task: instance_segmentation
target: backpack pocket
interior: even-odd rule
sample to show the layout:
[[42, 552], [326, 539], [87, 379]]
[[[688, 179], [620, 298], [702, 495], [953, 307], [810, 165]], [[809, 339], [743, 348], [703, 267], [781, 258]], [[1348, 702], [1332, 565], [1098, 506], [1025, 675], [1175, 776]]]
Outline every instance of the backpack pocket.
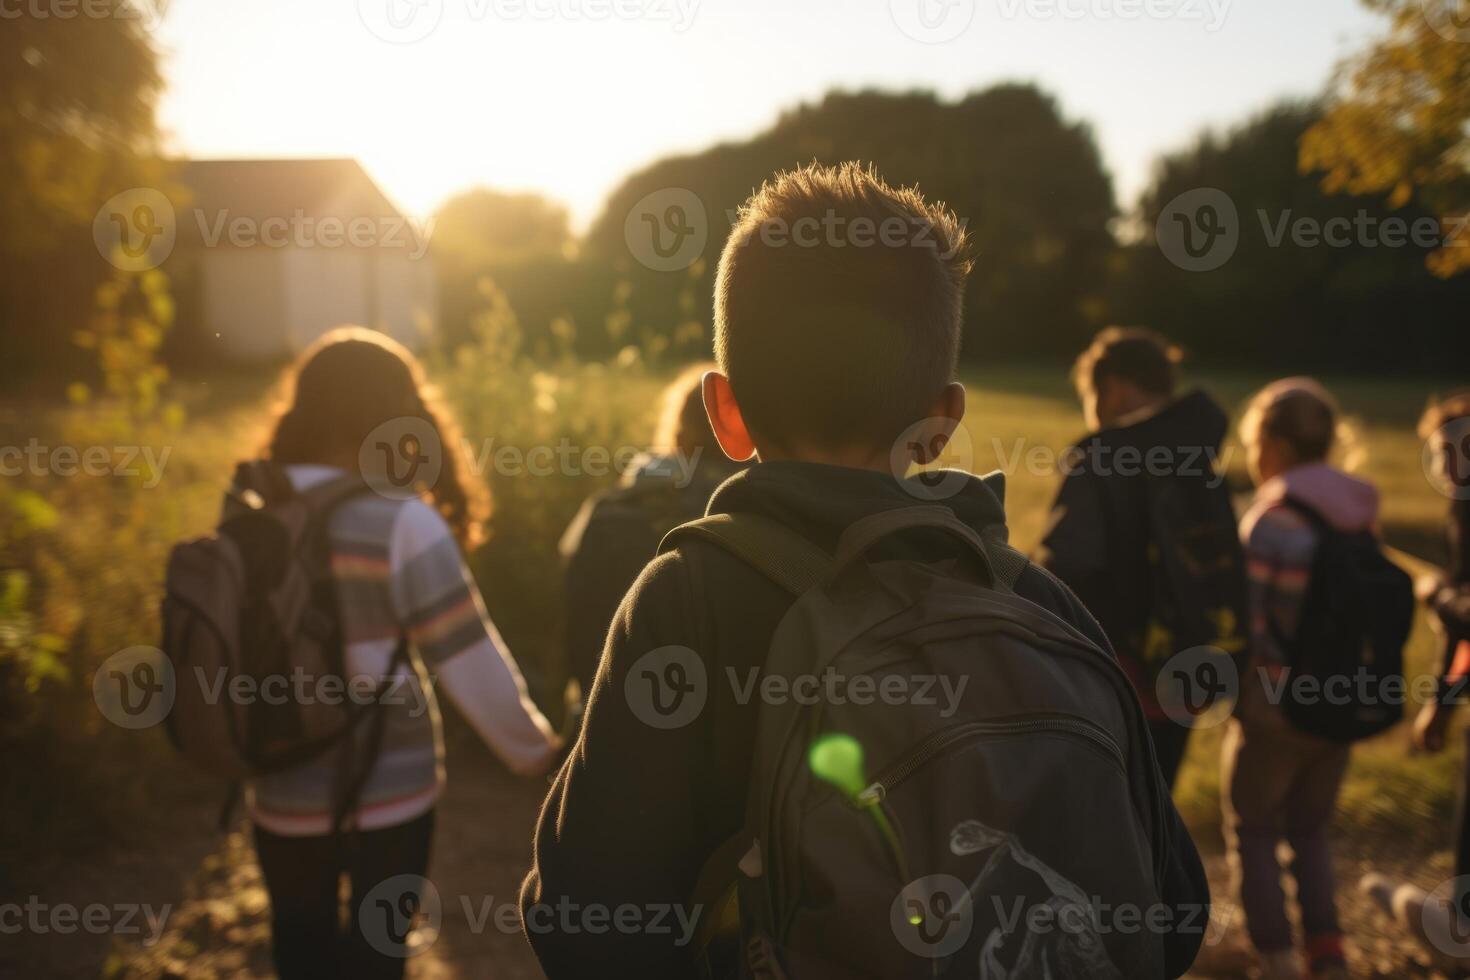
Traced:
[[955, 724], [938, 730], [883, 768], [864, 790], [851, 797], [816, 779], [807, 784], [800, 823], [800, 890], [783, 925], [785, 961], [795, 976], [994, 977], [1118, 978], [1157, 975], [1161, 938], [1138, 927], [1158, 900], [1149, 874], [1151, 848], [1135, 818], [1123, 751], [1105, 730], [1083, 718], [1036, 715]]

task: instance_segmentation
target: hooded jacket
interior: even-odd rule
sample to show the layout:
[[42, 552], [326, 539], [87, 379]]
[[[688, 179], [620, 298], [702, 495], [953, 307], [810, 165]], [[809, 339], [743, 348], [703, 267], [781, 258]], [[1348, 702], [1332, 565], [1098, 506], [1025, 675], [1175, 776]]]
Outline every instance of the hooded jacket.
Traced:
[[[1125, 670], [1133, 677], [1149, 718], [1167, 720], [1157, 702], [1142, 648], [1145, 630], [1155, 611], [1149, 550], [1152, 539], [1148, 479], [1175, 474], [1192, 479], [1203, 477], [1208, 488], [1229, 498], [1219, 457], [1229, 421], [1224, 411], [1204, 391], [1193, 391], [1171, 402], [1149, 416], [1129, 424], [1106, 427], [1077, 443], [1066, 455], [1069, 463], [1036, 559], [1071, 589], [1101, 624]], [[1233, 515], [1218, 529], [1221, 539], [1234, 539]], [[1227, 500], [1219, 508], [1222, 514], [1232, 514]]]
[[[775, 629], [794, 599], [747, 564], [712, 544], [692, 540], [657, 558], [646, 568], [618, 609], [592, 691], [580, 737], [552, 786], [537, 824], [533, 867], [522, 888], [521, 907], [527, 936], [549, 978], [601, 975], [613, 963], [622, 976], [683, 977], [696, 975], [688, 903], [703, 863], [742, 826], [759, 704], [741, 699], [724, 679], [730, 669], [740, 676], [763, 665]], [[710, 502], [709, 513], [754, 513], [779, 521], [829, 551], [852, 522], [880, 510], [913, 505], [919, 492], [884, 473], [797, 462], [760, 463], [722, 483]], [[624, 691], [640, 657], [673, 645], [696, 651], [709, 679], [707, 700], [692, 721], [678, 729], [659, 729], [636, 718]], [[1177, 907], [1208, 907], [1208, 889], [1194, 845], [1175, 814], [1164, 902]], [[1016, 593], [1050, 610], [1108, 649], [1106, 637], [1071, 592], [1040, 568], [1031, 565], [1016, 584]], [[1003, 479], [970, 477], [945, 503], [971, 527], [1004, 529]], [[676, 909], [658, 933], [646, 928], [589, 929], [564, 926], [557, 910], [588, 909]], [[938, 559], [955, 554], [955, 543], [942, 533], [918, 528], [880, 544], [878, 557]], [[1164, 937], [1169, 976], [1181, 974], [1195, 958], [1201, 934]]]

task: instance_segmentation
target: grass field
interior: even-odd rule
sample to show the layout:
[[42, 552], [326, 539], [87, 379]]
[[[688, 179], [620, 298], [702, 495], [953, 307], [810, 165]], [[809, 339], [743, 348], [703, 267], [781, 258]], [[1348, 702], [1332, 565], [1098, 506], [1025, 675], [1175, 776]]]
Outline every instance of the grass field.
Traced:
[[[11, 768], [0, 780], [10, 800], [0, 833], [0, 860], [64, 866], [103, 857], [131, 840], [163, 800], [202, 808], [215, 800], [167, 751], [160, 733], [122, 733], [100, 718], [91, 702], [91, 672], [109, 653], [155, 640], [155, 603], [168, 546], [179, 537], [207, 531], [233, 460], [260, 448], [269, 418], [270, 378], [244, 376], [172, 383], [170, 391], [185, 410], [182, 426], [134, 430], [172, 451], [155, 487], [108, 477], [24, 475], [0, 490], [40, 495], [54, 516], [20, 537], [12, 529], [0, 537], [11, 566], [28, 577], [27, 630], [56, 638], [57, 671], [43, 671], [29, 688], [16, 681], [23, 655], [0, 643], [0, 678], [25, 710], [3, 722], [6, 739], [35, 765]], [[665, 373], [630, 364], [532, 369], [469, 358], [438, 365], [434, 376], [459, 412], [471, 446], [579, 445], [613, 448], [646, 442]], [[557, 711], [562, 673], [557, 657], [560, 610], [557, 540], [583, 497], [612, 479], [583, 473], [538, 477], [487, 472], [497, 502], [491, 542], [471, 562], [493, 614], [547, 709]], [[1014, 543], [1027, 551], [1037, 544], [1057, 478], [1054, 473], [1015, 463], [1033, 445], [1059, 452], [1081, 433], [1082, 420], [1063, 371], [1010, 367], [967, 376], [972, 468], [1007, 470], [1007, 506]], [[1414, 423], [1431, 388], [1424, 383], [1327, 379], [1361, 433], [1360, 471], [1383, 488], [1385, 532], [1391, 543], [1415, 556], [1436, 561], [1446, 502], [1425, 479]], [[1418, 853], [1441, 851], [1460, 758], [1457, 750], [1433, 760], [1408, 757], [1403, 727], [1359, 748], [1341, 801], [1341, 833], [1396, 841]], [[107, 429], [87, 408], [32, 401], [0, 407], [0, 443], [106, 441]], [[1177, 796], [1198, 838], [1218, 841], [1218, 730], [1196, 732]], [[1261, 378], [1221, 375], [1202, 379], [1234, 416]], [[1421, 620], [1408, 655], [1411, 672], [1431, 669], [1433, 636]], [[1247, 491], [1242, 455], [1235, 445], [1228, 455], [1232, 487]]]

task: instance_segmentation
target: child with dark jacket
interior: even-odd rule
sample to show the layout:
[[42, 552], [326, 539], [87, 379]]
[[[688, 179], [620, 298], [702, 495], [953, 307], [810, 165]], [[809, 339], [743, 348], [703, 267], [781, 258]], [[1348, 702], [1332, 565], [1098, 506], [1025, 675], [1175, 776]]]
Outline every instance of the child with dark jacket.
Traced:
[[588, 498], [562, 536], [559, 549], [565, 561], [565, 648], [567, 668], [578, 682], [583, 700], [590, 693], [609, 627], [622, 599], [656, 551], [663, 536], [678, 525], [703, 516], [713, 490], [737, 469], [716, 444], [703, 406], [701, 378], [714, 364], [696, 364], [684, 370], [665, 390], [653, 451], [639, 456], [617, 486]]
[[[1432, 483], [1450, 499], [1446, 527], [1446, 565], [1442, 571], [1425, 575], [1415, 585], [1442, 640], [1438, 697], [1421, 708], [1413, 726], [1413, 748], [1432, 755], [1444, 751], [1448, 729], [1457, 706], [1463, 702], [1470, 679], [1470, 390], [1432, 401], [1420, 420], [1419, 433], [1428, 447], [1428, 475]], [[1407, 930], [1425, 944], [1432, 957], [1449, 973], [1464, 965], [1449, 954], [1458, 952], [1458, 940], [1470, 925], [1464, 911], [1470, 908], [1470, 763], [1463, 766], [1456, 816], [1456, 874], [1453, 895], [1430, 894], [1412, 883], [1396, 881], [1380, 873], [1369, 873], [1359, 885]]]
[[[1438, 626], [1443, 640], [1440, 669], [1441, 698], [1421, 710], [1415, 726], [1415, 745], [1423, 751], [1437, 752], [1444, 747], [1445, 733], [1454, 708], [1464, 692], [1466, 679], [1470, 677], [1470, 391], [1461, 392], [1431, 404], [1421, 419], [1418, 432], [1431, 449], [1431, 480], [1451, 499], [1446, 526], [1447, 565], [1442, 573], [1423, 577], [1417, 589]], [[1461, 814], [1460, 874], [1470, 873], [1470, 814]]]
[[[1179, 349], [1148, 329], [1111, 327], [1101, 331], [1074, 364], [1073, 377], [1090, 434], [1067, 452], [1066, 470], [1041, 547], [1039, 561], [1071, 589], [1101, 624], [1145, 707], [1161, 772], [1172, 786], [1185, 752], [1190, 729], [1168, 713], [1156, 694], [1156, 676], [1170, 656], [1204, 642], [1235, 655], [1243, 649], [1244, 579], [1229, 494], [1219, 463], [1228, 420], [1224, 411], [1202, 390], [1176, 395]], [[1192, 525], [1172, 531], [1210, 553], [1199, 564], [1217, 568], [1194, 591], [1177, 589], [1166, 578], [1184, 567], [1159, 563], [1160, 528], [1179, 523], [1183, 510], [1160, 505], [1164, 482], [1189, 494]], [[1212, 635], [1185, 636], [1181, 612], [1212, 624]], [[1190, 603], [1202, 607], [1194, 610], [1173, 608]]]
[[[706, 376], [704, 399], [715, 434], [730, 459], [759, 461], [719, 487], [708, 512], [754, 514], [776, 521], [830, 552], [849, 525], [866, 516], [911, 505], [920, 494], [892, 471], [891, 450], [902, 431], [926, 417], [950, 433], [964, 411], [964, 388], [954, 382], [964, 281], [963, 232], [956, 218], [908, 189], [894, 190], [873, 172], [851, 165], [808, 168], [776, 176], [748, 202], [723, 252], [715, 289], [715, 345], [720, 371]], [[610, 968], [627, 977], [699, 976], [691, 901], [702, 867], [744, 824], [760, 699], [742, 699], [724, 677], [758, 671], [793, 597], [753, 567], [713, 544], [691, 541], [658, 557], [646, 568], [617, 611], [580, 736], [545, 801], [535, 839], [533, 867], [521, 891], [523, 926], [544, 970], [552, 978], [600, 975]], [[641, 657], [674, 646], [696, 652], [708, 701], [681, 726], [655, 726], [640, 719], [626, 695]], [[1172, 905], [1208, 906], [1208, 892], [1194, 847], [1171, 806], [1164, 901]], [[1107, 650], [1105, 637], [1072, 594], [1045, 571], [1029, 565], [1014, 586], [1017, 594], [1048, 610]], [[928, 245], [841, 247], [816, 231], [798, 246], [796, 232], [821, 226], [830, 228], [897, 219], [924, 230]], [[1001, 481], [964, 476], [964, 485], [943, 503], [971, 528], [1004, 533]], [[558, 909], [686, 909], [670, 929], [561, 927]], [[943, 535], [919, 528], [889, 543], [907, 557], [932, 562], [955, 555]], [[1165, 935], [1168, 975], [1178, 975], [1193, 961], [1201, 936]], [[688, 676], [670, 678], [677, 699], [692, 690]], [[710, 962], [714, 976], [731, 975], [735, 964]]]

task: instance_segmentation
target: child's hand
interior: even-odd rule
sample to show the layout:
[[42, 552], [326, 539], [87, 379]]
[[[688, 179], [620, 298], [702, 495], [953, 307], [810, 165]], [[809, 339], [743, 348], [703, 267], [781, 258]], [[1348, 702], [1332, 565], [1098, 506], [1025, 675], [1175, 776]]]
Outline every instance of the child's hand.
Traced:
[[1444, 586], [1444, 579], [1440, 573], [1425, 573], [1415, 580], [1415, 593], [1419, 601], [1427, 603]]
[[1417, 715], [1413, 726], [1412, 743], [1414, 750], [1430, 754], [1435, 754], [1443, 750], [1445, 743], [1445, 735], [1451, 712], [1439, 703], [1432, 703], [1424, 706]]

